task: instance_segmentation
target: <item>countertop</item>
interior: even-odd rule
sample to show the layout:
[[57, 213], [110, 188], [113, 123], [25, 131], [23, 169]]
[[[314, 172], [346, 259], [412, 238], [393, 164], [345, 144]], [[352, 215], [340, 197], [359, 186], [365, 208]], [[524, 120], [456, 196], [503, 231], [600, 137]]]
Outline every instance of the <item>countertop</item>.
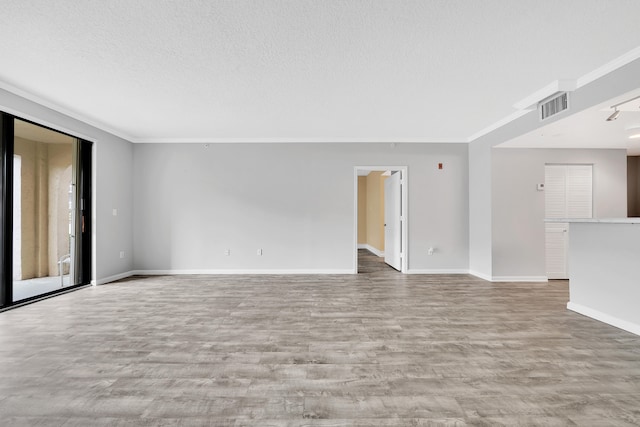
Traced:
[[599, 223], [622, 224], [640, 224], [640, 217], [634, 217], [630, 218], [569, 218], [548, 218], [543, 221], [551, 223]]

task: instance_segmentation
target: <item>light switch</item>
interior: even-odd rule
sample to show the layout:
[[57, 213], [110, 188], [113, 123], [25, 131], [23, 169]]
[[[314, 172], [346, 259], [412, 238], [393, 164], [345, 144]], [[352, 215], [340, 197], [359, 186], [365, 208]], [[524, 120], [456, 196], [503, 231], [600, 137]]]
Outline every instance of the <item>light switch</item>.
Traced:
[[118, 214], [118, 210], [115, 208], [113, 208], [112, 213], [113, 216], [117, 216]]

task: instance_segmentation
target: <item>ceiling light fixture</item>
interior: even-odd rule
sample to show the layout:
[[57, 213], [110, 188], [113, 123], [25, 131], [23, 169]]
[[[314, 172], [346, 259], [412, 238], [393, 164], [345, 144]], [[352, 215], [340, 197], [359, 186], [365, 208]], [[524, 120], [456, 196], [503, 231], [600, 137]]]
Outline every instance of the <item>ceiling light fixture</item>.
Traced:
[[622, 105], [630, 102], [640, 98], [640, 95], [635, 97], [627, 100], [613, 105], [609, 108], [614, 108], [614, 112], [605, 120], [608, 121], [613, 121], [617, 119], [620, 114], [620, 110], [618, 110], [618, 107]]
[[616, 107], [615, 110], [606, 120], [607, 121], [613, 121], [617, 119], [620, 114], [620, 112]]
[[630, 136], [629, 135], [629, 139], [640, 139], [640, 133], [636, 133], [638, 134], [634, 134]]

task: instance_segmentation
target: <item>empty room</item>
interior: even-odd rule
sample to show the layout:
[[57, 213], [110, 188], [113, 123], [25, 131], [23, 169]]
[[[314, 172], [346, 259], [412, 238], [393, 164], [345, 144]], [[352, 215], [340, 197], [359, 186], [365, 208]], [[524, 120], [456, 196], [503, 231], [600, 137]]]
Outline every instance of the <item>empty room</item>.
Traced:
[[128, 0], [86, 1], [2, 0], [0, 14], [0, 426], [289, 426], [640, 425], [640, 271], [640, 30], [640, 2], [629, 0], [401, 0]]

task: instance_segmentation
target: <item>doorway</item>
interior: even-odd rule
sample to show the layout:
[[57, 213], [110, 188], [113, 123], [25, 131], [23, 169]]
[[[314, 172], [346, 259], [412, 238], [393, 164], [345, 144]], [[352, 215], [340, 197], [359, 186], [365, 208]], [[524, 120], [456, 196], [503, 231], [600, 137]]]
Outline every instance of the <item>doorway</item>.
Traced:
[[355, 216], [354, 257], [354, 273], [358, 273], [358, 249], [363, 254], [373, 254], [366, 258], [370, 264], [375, 254], [377, 263], [383, 263], [389, 266], [389, 270], [394, 269], [406, 274], [408, 263], [408, 228], [407, 205], [408, 199], [407, 166], [355, 166], [354, 171]]
[[0, 308], [30, 301], [89, 283], [90, 279], [91, 237], [90, 205], [91, 189], [91, 143], [51, 129], [0, 112], [2, 125], [2, 230], [4, 237], [2, 243], [2, 281], [0, 285]]
[[[593, 188], [592, 184], [593, 165], [567, 164], [545, 164], [545, 219], [565, 219], [592, 218], [593, 212]], [[569, 224], [565, 222], [546, 222], [545, 227], [545, 250], [546, 274], [549, 279], [569, 279], [568, 255], [569, 239]]]

